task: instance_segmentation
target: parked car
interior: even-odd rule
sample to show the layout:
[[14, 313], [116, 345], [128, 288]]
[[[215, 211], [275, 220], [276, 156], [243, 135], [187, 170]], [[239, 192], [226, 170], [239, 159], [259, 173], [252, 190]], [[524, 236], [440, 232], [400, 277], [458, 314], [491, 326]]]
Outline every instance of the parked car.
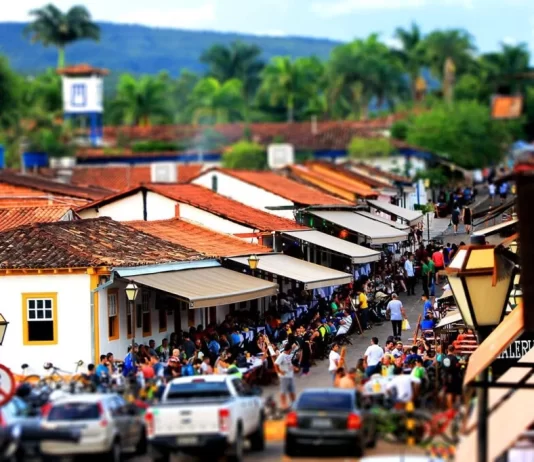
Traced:
[[54, 457], [67, 455], [74, 456], [89, 454], [101, 454], [106, 461], [119, 462], [123, 454], [128, 453], [144, 454], [146, 450], [146, 434], [144, 422], [137, 408], [128, 404], [121, 396], [114, 394], [83, 394], [66, 397], [53, 402], [42, 420], [42, 426], [46, 429], [60, 429], [67, 428], [80, 430], [81, 438], [79, 444], [47, 441], [41, 443], [41, 451], [44, 456]]
[[215, 460], [224, 455], [231, 462], [241, 462], [243, 458], [245, 437], [249, 439], [252, 451], [262, 451], [265, 446], [263, 401], [256, 390], [251, 389], [239, 378], [226, 375], [214, 375], [197, 377], [185, 377], [174, 379], [166, 386], [161, 403], [148, 409], [145, 415], [149, 446], [154, 459], [159, 462], [166, 462], [170, 460], [171, 455], [178, 452], [197, 455], [210, 455], [209, 460]]
[[309, 389], [302, 392], [286, 417], [286, 427], [285, 454], [290, 457], [296, 456], [304, 450], [326, 450], [330, 457], [362, 457], [365, 447], [375, 447], [377, 437], [375, 421], [370, 417], [365, 419], [358, 406], [357, 397], [355, 390], [341, 389]]

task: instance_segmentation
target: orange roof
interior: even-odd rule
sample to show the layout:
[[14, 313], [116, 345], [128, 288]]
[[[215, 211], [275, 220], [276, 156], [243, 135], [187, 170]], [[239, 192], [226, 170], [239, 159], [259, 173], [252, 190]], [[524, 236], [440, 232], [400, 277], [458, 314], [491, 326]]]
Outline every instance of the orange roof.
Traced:
[[179, 244], [211, 257], [227, 257], [272, 252], [270, 248], [264, 246], [248, 243], [240, 239], [233, 236], [213, 231], [209, 229], [183, 220], [178, 218], [168, 220], [152, 221], [137, 221], [127, 222], [128, 225], [146, 233], [174, 243]]
[[71, 208], [58, 206], [43, 206], [39, 207], [18, 207], [0, 208], [0, 231], [2, 231], [24, 225], [34, 223], [52, 222], [59, 221], [72, 210]]
[[308, 186], [302, 184], [271, 171], [238, 170], [213, 168], [232, 177], [234, 177], [298, 204], [305, 205], [326, 205], [347, 204], [348, 202], [335, 197]]
[[523, 106], [523, 96], [494, 96], [492, 102], [492, 117], [496, 119], [515, 119], [521, 117], [522, 110]]
[[260, 231], [286, 231], [306, 228], [292, 220], [280, 217], [245, 205], [233, 200], [220, 195], [206, 188], [191, 184], [182, 185], [152, 184], [149, 189], [182, 203], [186, 203], [192, 206], [235, 222], [240, 223]]
[[337, 193], [334, 191], [341, 189], [362, 198], [368, 198], [377, 197], [378, 193], [370, 188], [357, 183], [347, 178], [346, 179], [334, 178], [330, 175], [323, 172], [317, 172], [312, 169], [302, 165], [293, 165], [289, 167], [291, 174], [292, 174], [328, 191], [329, 191], [332, 186], [332, 193]]
[[351, 162], [355, 167], [360, 168], [374, 176], [381, 177], [385, 178], [391, 181], [403, 183], [412, 183], [411, 179], [405, 176], [403, 176], [387, 171], [381, 169], [362, 162], [358, 163], [354, 162]]
[[[73, 169], [72, 183], [80, 185], [98, 186], [115, 191], [119, 191], [151, 182], [151, 166], [141, 165], [139, 166], [111, 166], [83, 167], [79, 166]], [[185, 164], [183, 165], [177, 165], [177, 179], [178, 183], [187, 183], [190, 179], [199, 174], [202, 168], [202, 164]]]
[[69, 206], [76, 207], [89, 203], [87, 199], [74, 198], [67, 196], [47, 193], [28, 187], [11, 185], [0, 181], [0, 207], [41, 207], [54, 205], [63, 206]]
[[86, 63], [80, 63], [82, 64], [73, 65], [61, 68], [56, 71], [58, 74], [63, 75], [77, 76], [86, 75], [99, 75], [104, 76], [109, 74], [109, 70], [106, 69], [93, 67]]

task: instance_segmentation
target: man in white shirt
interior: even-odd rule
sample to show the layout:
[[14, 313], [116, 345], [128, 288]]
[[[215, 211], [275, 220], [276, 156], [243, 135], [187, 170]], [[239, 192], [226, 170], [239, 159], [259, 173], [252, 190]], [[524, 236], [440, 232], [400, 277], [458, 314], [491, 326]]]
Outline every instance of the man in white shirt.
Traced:
[[389, 316], [392, 324], [393, 334], [394, 337], [401, 337], [402, 327], [402, 322], [406, 317], [406, 313], [403, 306], [402, 302], [398, 298], [397, 294], [393, 293], [392, 296], [392, 300], [388, 303], [386, 311], [387, 316]]
[[395, 402], [405, 404], [412, 401], [414, 396], [414, 385], [420, 383], [420, 380], [410, 375], [404, 375], [402, 368], [396, 368], [394, 372], [394, 376], [388, 384], [387, 387], [387, 391], [394, 396]]
[[405, 275], [407, 280], [407, 295], [415, 295], [415, 288], [416, 282], [414, 266], [414, 255], [410, 253], [408, 258], [405, 263], [404, 266]]
[[343, 315], [343, 317], [340, 321], [340, 325], [337, 331], [337, 332], [336, 336], [341, 335], [346, 335], [350, 330], [353, 321], [349, 311], [345, 311]]
[[332, 375], [332, 379], [334, 382], [337, 369], [340, 367], [340, 363], [341, 357], [339, 353], [339, 346], [338, 344], [334, 344], [331, 351], [329, 355], [329, 365], [328, 369], [329, 373]]
[[278, 357], [275, 362], [275, 368], [280, 380], [281, 403], [284, 409], [288, 408], [288, 402], [287, 398], [289, 398], [289, 406], [296, 400], [296, 392], [294, 380], [294, 367], [292, 363], [293, 356], [291, 344], [286, 344], [282, 353]]
[[367, 377], [371, 377], [375, 373], [380, 373], [379, 366], [384, 355], [384, 351], [378, 344], [379, 342], [377, 337], [373, 337], [371, 340], [371, 345], [367, 349], [364, 355], [364, 364], [366, 368], [366, 373]]

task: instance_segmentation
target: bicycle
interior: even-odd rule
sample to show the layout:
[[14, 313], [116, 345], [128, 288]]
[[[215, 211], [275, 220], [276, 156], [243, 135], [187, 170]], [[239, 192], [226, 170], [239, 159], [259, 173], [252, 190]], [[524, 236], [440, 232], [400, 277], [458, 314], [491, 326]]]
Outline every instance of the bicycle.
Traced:
[[38, 385], [41, 380], [41, 376], [37, 374], [34, 374], [26, 375], [26, 371], [29, 367], [29, 365], [25, 363], [21, 365], [22, 372], [21, 376], [22, 378], [20, 381], [24, 383], [27, 383], [31, 385]]
[[[81, 360], [80, 360], [74, 364], [76, 364], [75, 373], [73, 374], [67, 371], [62, 370], [59, 368], [54, 366], [53, 363], [48, 362], [43, 365], [44, 370], [50, 371], [49, 375], [40, 378], [38, 385], [47, 386], [58, 389], [64, 386], [84, 380], [83, 375], [78, 373], [79, 368], [85, 363]], [[70, 380], [67, 381], [66, 375], [71, 375]]]

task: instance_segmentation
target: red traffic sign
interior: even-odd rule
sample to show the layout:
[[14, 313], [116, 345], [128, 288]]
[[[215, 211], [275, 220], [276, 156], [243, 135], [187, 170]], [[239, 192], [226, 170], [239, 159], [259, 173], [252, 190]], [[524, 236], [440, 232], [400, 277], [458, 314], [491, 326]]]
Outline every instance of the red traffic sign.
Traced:
[[4, 405], [10, 401], [15, 394], [16, 390], [16, 383], [15, 378], [11, 371], [4, 365], [0, 364], [0, 407], [4, 406]]

